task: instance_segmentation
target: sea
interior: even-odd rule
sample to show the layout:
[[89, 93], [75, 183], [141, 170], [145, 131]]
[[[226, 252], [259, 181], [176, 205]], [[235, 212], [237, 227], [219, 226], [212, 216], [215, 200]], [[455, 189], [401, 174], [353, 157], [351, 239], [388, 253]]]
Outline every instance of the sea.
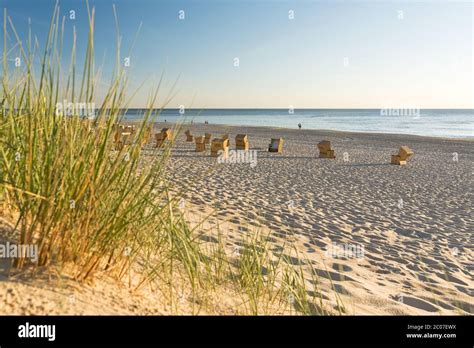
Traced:
[[[302, 129], [313, 129], [371, 133], [384, 133], [407, 134], [436, 137], [459, 138], [474, 138], [474, 109], [469, 109], [185, 109], [163, 109], [156, 120], [162, 122], [203, 123], [242, 126], [265, 126], [289, 128], [296, 129], [300, 123]], [[137, 120], [143, 117], [145, 109], [127, 109], [124, 120]]]

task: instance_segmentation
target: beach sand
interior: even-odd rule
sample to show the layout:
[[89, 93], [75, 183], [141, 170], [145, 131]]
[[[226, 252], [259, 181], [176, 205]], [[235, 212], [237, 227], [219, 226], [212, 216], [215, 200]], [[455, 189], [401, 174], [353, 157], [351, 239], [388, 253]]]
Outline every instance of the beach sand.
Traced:
[[[177, 195], [183, 195], [182, 207], [191, 224], [196, 224], [211, 213], [218, 222], [229, 249], [238, 248], [244, 235], [259, 233], [267, 235], [274, 251], [282, 250], [284, 245], [293, 247], [284, 249], [286, 262], [303, 269], [309, 290], [313, 286], [310, 274], [317, 274], [321, 293], [327, 307], [336, 310], [339, 297], [343, 302], [346, 314], [410, 314], [474, 314], [474, 284], [472, 275], [474, 267], [472, 199], [474, 150], [473, 141], [441, 139], [402, 135], [345, 133], [331, 131], [286, 129], [266, 127], [244, 127], [195, 124], [183, 126], [195, 135], [212, 133], [213, 137], [229, 133], [231, 149], [235, 148], [235, 134], [244, 133], [249, 136], [250, 148], [257, 153], [256, 166], [249, 163], [220, 163], [207, 152], [196, 154], [194, 143], [186, 142], [184, 133], [178, 136], [172, 150], [167, 175]], [[14, 276], [7, 278], [4, 266], [0, 274], [0, 314], [177, 314], [149, 289], [135, 295], [125, 286], [101, 276], [92, 284], [77, 284], [63, 273], [55, 275], [38, 273], [33, 277]], [[390, 155], [396, 153], [401, 145], [408, 145], [415, 153], [405, 167], [390, 164]], [[322, 140], [330, 140], [336, 152], [336, 159], [319, 159], [316, 144]], [[271, 137], [284, 137], [283, 154], [267, 152]], [[234, 314], [230, 293], [225, 301], [211, 313]], [[144, 150], [145, 157], [151, 158], [159, 152], [153, 139]], [[202, 231], [211, 233], [214, 225], [211, 220]], [[157, 123], [154, 131], [174, 125]], [[214, 243], [210, 235], [207, 242]]]
[[[229, 133], [231, 149], [235, 149], [235, 134], [243, 133], [249, 135], [250, 149], [257, 151], [257, 163], [254, 167], [247, 163], [219, 163], [206, 152], [196, 154], [193, 143], [185, 142], [184, 133], [177, 137], [170, 161], [169, 178], [179, 189], [185, 200], [187, 209], [205, 214], [211, 206], [220, 218], [237, 227], [229, 233], [229, 240], [239, 240], [239, 233], [249, 233], [261, 229], [270, 232], [272, 242], [277, 246], [289, 241], [295, 245], [299, 256], [288, 255], [290, 261], [318, 274], [323, 284], [323, 296], [336, 307], [334, 291], [341, 297], [349, 314], [474, 314], [474, 284], [472, 274], [474, 269], [472, 200], [474, 148], [473, 140], [455, 140], [403, 135], [346, 133], [333, 131], [286, 129], [266, 127], [245, 127], [196, 124], [182, 126], [196, 136], [209, 132], [215, 137]], [[390, 165], [390, 157], [403, 145], [409, 146], [415, 153], [406, 166]], [[331, 141], [337, 159], [319, 159], [316, 144], [323, 139]], [[284, 137], [283, 154], [267, 152], [271, 137]], [[162, 123], [155, 126], [157, 130], [171, 125]]]

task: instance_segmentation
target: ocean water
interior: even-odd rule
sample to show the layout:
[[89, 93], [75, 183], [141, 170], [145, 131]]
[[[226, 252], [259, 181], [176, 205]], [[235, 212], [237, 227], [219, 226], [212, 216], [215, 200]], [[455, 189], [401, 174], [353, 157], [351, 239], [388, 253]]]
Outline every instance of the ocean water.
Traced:
[[[266, 126], [290, 128], [297, 129], [300, 122], [303, 129], [319, 129], [358, 132], [393, 133], [455, 138], [474, 138], [474, 109], [468, 109], [341, 109], [296, 109], [292, 112], [287, 109], [211, 109], [207, 110], [195, 109], [180, 110], [176, 109], [166, 109], [161, 112], [158, 121], [177, 122], [175, 121], [186, 122], [218, 124], [245, 126]], [[124, 117], [128, 120], [136, 120], [142, 118], [144, 110], [140, 109], [129, 109]]]

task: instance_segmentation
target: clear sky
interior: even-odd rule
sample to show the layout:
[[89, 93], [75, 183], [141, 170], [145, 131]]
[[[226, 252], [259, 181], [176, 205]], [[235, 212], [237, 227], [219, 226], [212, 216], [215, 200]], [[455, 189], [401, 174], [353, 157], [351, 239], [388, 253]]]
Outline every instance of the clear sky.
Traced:
[[[473, 45], [473, 3], [469, 1], [268, 1], [148, 0], [89, 0], [90, 5], [96, 7], [95, 43], [97, 67], [103, 65], [103, 82], [107, 82], [107, 75], [114, 67], [116, 36], [112, 4], [116, 4], [123, 43], [122, 55], [125, 56], [141, 23], [141, 29], [131, 57], [131, 90], [145, 82], [133, 102], [132, 107], [145, 106], [149, 91], [157, 82], [163, 70], [165, 74], [165, 88], [161, 92], [162, 100], [179, 75], [176, 90], [177, 94], [169, 106], [176, 107], [180, 105], [197, 108], [286, 108], [290, 106], [297, 108], [377, 108], [400, 107], [435, 108], [474, 108]], [[32, 29], [40, 43], [44, 45], [55, 0], [0, 0], [1, 9], [6, 8], [22, 37], [26, 39], [28, 17], [32, 22]], [[65, 50], [69, 51], [72, 40], [72, 25], [78, 30], [78, 46], [84, 55], [88, 27], [85, 2], [80, 0], [61, 0], [61, 14], [66, 16]], [[76, 20], [69, 19], [69, 10], [76, 10]], [[185, 18], [179, 19], [180, 10], [184, 10]], [[291, 20], [289, 11], [293, 11], [295, 17]], [[234, 66], [236, 57], [240, 66]], [[3, 49], [3, 34], [0, 40]]]

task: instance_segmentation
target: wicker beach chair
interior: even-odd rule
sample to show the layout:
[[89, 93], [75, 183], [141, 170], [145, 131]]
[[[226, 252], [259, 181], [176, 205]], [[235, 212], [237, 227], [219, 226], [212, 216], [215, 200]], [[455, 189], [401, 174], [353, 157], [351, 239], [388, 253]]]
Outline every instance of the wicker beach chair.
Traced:
[[132, 133], [130, 132], [125, 132], [117, 131], [115, 134], [115, 149], [117, 150], [121, 150], [126, 146], [127, 146], [131, 144], [132, 137]]
[[160, 133], [155, 134], [155, 137], [157, 142], [156, 147], [159, 148], [163, 146], [166, 140], [171, 140], [172, 134], [172, 133], [171, 129], [167, 128], [163, 128]]
[[282, 153], [282, 149], [284, 141], [284, 139], [282, 138], [272, 138], [268, 149], [269, 152], [273, 152]]
[[406, 146], [401, 146], [397, 155], [392, 155], [391, 158], [391, 164], [400, 165], [406, 165], [407, 163], [408, 158], [412, 156], [414, 153], [411, 149]]
[[221, 137], [221, 139], [226, 140], [228, 140], [230, 146], [230, 141], [229, 134], [223, 134]]
[[208, 133], [205, 133], [205, 144], [210, 144], [211, 142], [211, 140], [212, 134]]
[[220, 152], [221, 150], [224, 158], [227, 158], [228, 154], [229, 146], [229, 139], [214, 139], [211, 144], [211, 157], [218, 157]]
[[331, 150], [331, 145], [330, 141], [328, 141], [324, 140], [317, 144], [319, 151], [319, 158], [325, 158], [334, 159], [336, 158], [335, 153], [335, 152], [332, 148]]
[[192, 142], [193, 140], [193, 136], [190, 131], [191, 130], [187, 130], [184, 132], [186, 136], [186, 141], [188, 142]]
[[249, 145], [248, 138], [246, 134], [238, 134], [235, 138], [236, 145], [236, 149], [239, 150], [245, 150], [245, 151], [249, 150]]
[[205, 137], [203, 136], [195, 136], [194, 138], [196, 147], [195, 148], [195, 152], [204, 152], [206, 149]]

